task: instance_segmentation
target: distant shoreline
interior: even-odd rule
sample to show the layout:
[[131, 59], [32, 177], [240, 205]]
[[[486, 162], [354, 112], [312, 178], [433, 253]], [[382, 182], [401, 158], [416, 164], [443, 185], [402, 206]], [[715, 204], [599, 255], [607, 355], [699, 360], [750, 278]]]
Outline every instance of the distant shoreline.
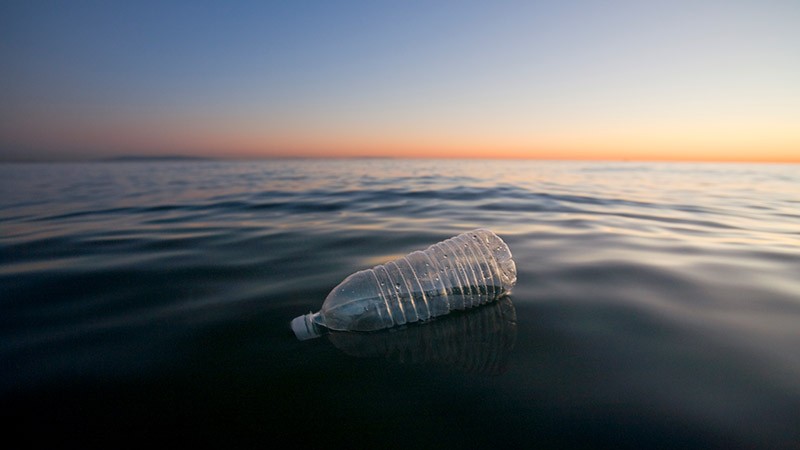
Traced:
[[90, 161], [105, 162], [169, 162], [173, 161], [178, 162], [185, 161], [189, 162], [200, 161], [213, 161], [213, 158], [194, 156], [170, 155], [158, 156], [136, 155], [125, 155], [121, 156], [97, 159]]

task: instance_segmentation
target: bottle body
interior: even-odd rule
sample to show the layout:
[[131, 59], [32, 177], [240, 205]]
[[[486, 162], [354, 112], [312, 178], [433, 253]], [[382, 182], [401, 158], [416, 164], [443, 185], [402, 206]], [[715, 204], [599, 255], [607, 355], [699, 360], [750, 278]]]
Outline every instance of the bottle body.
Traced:
[[456, 310], [471, 308], [496, 300], [509, 292], [516, 282], [516, 268], [508, 246], [490, 230], [477, 229], [432, 245], [423, 251], [415, 251], [399, 259], [352, 274], [330, 292], [318, 313], [305, 316], [307, 326], [319, 325], [333, 330], [348, 331], [372, 331], [434, 318]]

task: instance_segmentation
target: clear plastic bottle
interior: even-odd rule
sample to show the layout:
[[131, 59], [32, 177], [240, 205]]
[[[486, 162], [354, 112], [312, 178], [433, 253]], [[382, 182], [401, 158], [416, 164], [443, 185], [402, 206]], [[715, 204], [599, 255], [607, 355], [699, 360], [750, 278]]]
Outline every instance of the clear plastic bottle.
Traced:
[[476, 229], [435, 244], [422, 251], [416, 251], [394, 261], [352, 274], [332, 290], [325, 300], [320, 311], [297, 317], [290, 324], [298, 339], [308, 339], [320, 335], [320, 327], [341, 331], [372, 331], [430, 319], [457, 310], [466, 309], [493, 301], [507, 294], [516, 283], [516, 267], [508, 246], [490, 230]]

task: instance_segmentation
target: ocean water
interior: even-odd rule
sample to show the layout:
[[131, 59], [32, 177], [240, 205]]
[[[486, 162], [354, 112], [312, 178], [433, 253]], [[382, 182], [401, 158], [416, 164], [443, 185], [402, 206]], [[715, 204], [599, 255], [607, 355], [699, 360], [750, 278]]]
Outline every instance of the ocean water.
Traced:
[[[164, 444], [263, 447], [288, 440], [293, 446], [373, 448], [800, 448], [800, 165], [783, 165], [373, 160], [310, 160], [28, 164], [0, 164], [0, 396], [7, 442], [66, 445]], [[477, 227], [491, 228], [509, 244], [518, 268], [518, 282], [510, 298], [426, 323], [377, 333], [335, 333], [299, 342], [288, 328], [291, 318], [319, 308], [328, 292], [348, 275]]]

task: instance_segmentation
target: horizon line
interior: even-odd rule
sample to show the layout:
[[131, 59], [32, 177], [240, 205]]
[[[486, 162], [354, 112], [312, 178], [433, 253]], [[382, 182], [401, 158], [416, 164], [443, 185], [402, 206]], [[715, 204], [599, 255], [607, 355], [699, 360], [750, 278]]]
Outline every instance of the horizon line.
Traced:
[[163, 155], [129, 154], [124, 155], [96, 157], [34, 158], [0, 158], [0, 164], [53, 163], [93, 163], [186, 162], [255, 161], [284, 160], [398, 160], [463, 161], [533, 161], [556, 162], [639, 163], [688, 163], [731, 164], [800, 164], [800, 159], [794, 160], [762, 159], [719, 159], [709, 158], [685, 159], [677, 158], [613, 158], [527, 157], [521, 156], [517, 157], [447, 156], [399, 156], [377, 155], [328, 155], [324, 156], [298, 155], [226, 156], [210, 156], [174, 154]]

